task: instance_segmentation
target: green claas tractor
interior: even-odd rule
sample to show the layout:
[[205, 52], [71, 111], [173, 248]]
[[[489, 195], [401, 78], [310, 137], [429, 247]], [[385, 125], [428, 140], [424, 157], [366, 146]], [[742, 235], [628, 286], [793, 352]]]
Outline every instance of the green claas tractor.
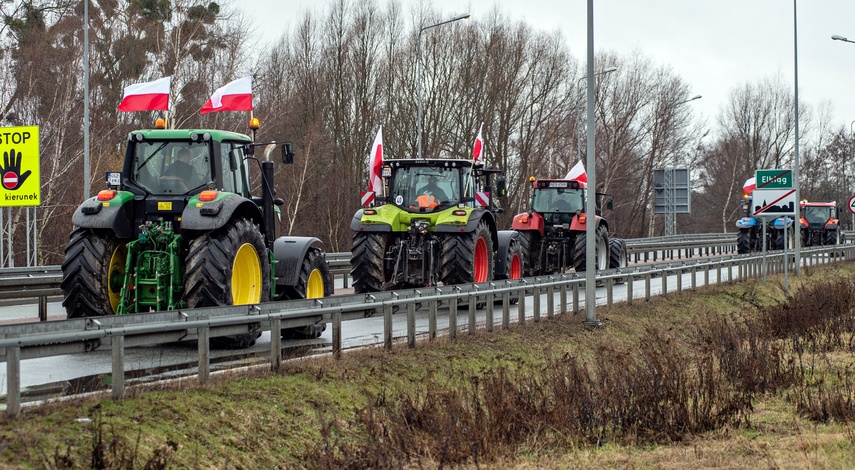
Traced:
[[498, 231], [495, 216], [498, 211], [493, 200], [492, 176], [496, 175], [496, 194], [503, 195], [505, 191], [504, 174], [499, 170], [484, 168], [484, 164], [462, 159], [400, 159], [387, 162], [383, 169], [387, 190], [381, 206], [358, 209], [350, 226], [354, 232], [351, 263], [354, 289], [357, 293], [374, 292], [399, 288], [486, 282], [494, 279], [519, 278], [523, 271], [522, 258], [516, 232]]
[[[62, 289], [68, 318], [87, 317], [226, 305], [258, 304], [266, 301], [324, 297], [333, 293], [333, 282], [320, 240], [312, 237], [275, 237], [275, 217], [282, 200], [275, 197], [273, 186], [273, 162], [268, 158], [277, 143], [257, 144], [248, 135], [218, 130], [184, 130], [156, 128], [129, 133], [122, 173], [108, 173], [108, 188], [82, 204], [72, 216], [73, 230], [64, 254]], [[250, 329], [244, 334], [214, 339], [215, 344], [230, 347], [249, 347], [261, 334]], [[283, 337], [317, 337], [324, 331], [324, 323], [305, 328], [281, 330]], [[251, 195], [250, 162], [259, 167], [261, 196]], [[281, 144], [282, 163], [293, 162], [292, 144]], [[268, 149], [263, 162], [254, 156], [258, 147]]]

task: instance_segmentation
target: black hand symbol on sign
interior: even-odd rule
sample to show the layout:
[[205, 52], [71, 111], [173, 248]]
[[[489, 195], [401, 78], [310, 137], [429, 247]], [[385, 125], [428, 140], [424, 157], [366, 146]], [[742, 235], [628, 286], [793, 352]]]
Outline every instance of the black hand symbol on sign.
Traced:
[[10, 190], [16, 190], [26, 181], [27, 177], [32, 173], [28, 170], [21, 174], [20, 169], [22, 158], [22, 153], [17, 151], [17, 157], [14, 148], [9, 151], [3, 153], [3, 167], [0, 167], [0, 176], [4, 188]]

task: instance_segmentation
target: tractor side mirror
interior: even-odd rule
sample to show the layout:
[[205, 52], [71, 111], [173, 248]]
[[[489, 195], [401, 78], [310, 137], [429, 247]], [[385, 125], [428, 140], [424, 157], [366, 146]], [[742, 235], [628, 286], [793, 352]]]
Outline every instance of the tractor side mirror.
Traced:
[[294, 159], [293, 143], [286, 143], [282, 145], [282, 160], [283, 164], [292, 164]]
[[610, 195], [606, 200], [606, 209], [609, 210], [613, 210], [613, 199]]
[[496, 193], [498, 197], [503, 197], [507, 196], [507, 192], [506, 179], [505, 175], [501, 174], [496, 175]]
[[229, 151], [228, 156], [228, 162], [230, 171], [234, 172], [238, 169], [238, 165], [237, 150], [233, 149]]

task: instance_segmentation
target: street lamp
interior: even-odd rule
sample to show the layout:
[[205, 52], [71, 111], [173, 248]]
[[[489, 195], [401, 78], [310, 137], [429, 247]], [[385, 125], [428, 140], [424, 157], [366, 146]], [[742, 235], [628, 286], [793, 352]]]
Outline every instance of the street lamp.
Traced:
[[418, 133], [417, 137], [418, 157], [420, 160], [422, 157], [422, 99], [421, 76], [421, 58], [420, 45], [422, 33], [425, 30], [460, 20], [469, 18], [471, 14], [467, 13], [438, 23], [426, 26], [420, 28], [417, 38], [417, 75], [418, 97], [418, 110], [417, 123]]
[[842, 41], [844, 42], [855, 43], [855, 41], [850, 40], [847, 38], [840, 35], [835, 35], [837, 34], [833, 35], [832, 34], [831, 39], [834, 40]]
[[[581, 120], [581, 103], [577, 108], [577, 119], [576, 123], [577, 143], [577, 161], [581, 161], [581, 128], [579, 124]], [[596, 76], [613, 72], [618, 69], [615, 67], [610, 67], [594, 74]], [[581, 81], [587, 78], [587, 76], [582, 76], [577, 81], [577, 88], [581, 90]]]

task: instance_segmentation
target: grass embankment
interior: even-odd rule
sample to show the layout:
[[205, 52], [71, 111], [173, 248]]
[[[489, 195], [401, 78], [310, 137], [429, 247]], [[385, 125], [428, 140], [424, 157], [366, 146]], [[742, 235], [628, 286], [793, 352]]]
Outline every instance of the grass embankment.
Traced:
[[390, 352], [374, 349], [348, 353], [339, 361], [326, 358], [289, 362], [280, 373], [258, 372], [217, 379], [200, 388], [193, 381], [156, 390], [130, 390], [129, 398], [115, 403], [108, 398], [56, 403], [26, 410], [15, 420], [4, 419], [0, 428], [0, 458], [11, 467], [60, 468], [399, 468], [403, 467], [570, 468], [591, 466], [628, 468], [847, 468], [855, 461], [855, 377], [852, 372], [855, 349], [855, 264], [806, 269], [799, 278], [790, 277], [790, 296], [784, 294], [774, 276], [765, 287], [759, 282], [707, 287], [693, 293], [598, 309], [603, 329], [585, 329], [579, 316], [567, 315], [490, 334], [482, 332], [454, 340], [442, 339], [410, 349], [400, 346]]

